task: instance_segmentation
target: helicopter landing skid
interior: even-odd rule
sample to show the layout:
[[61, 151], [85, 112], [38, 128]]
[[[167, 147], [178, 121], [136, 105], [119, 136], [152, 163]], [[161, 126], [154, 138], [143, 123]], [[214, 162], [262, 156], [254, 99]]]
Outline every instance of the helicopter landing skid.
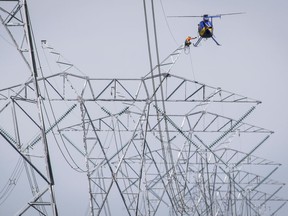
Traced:
[[211, 37], [218, 46], [220, 46], [222, 45], [218, 43], [214, 37], [213, 35], [212, 37]]
[[[192, 45], [195, 47], [197, 47], [203, 38], [204, 37], [198, 37], [200, 38], [196, 41], [197, 42]], [[220, 46], [222, 45], [218, 43], [214, 36], [211, 37], [215, 43], [219, 46]]]
[[196, 47], [198, 46], [202, 39], [202, 37], [198, 37], [200, 38], [195, 42], [197, 43], [193, 43], [193, 46]]

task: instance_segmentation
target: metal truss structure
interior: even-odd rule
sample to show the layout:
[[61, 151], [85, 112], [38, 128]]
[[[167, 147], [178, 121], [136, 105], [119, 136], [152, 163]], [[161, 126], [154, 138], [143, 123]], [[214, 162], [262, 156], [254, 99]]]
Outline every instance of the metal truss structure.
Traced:
[[[173, 68], [184, 49], [182, 45], [161, 62], [157, 63], [146, 76], [138, 79], [115, 79], [93, 78], [80, 74], [72, 64], [63, 59], [60, 53], [43, 41], [42, 46], [45, 52], [55, 59], [60, 71], [49, 76], [44, 76], [35, 54], [26, 1], [0, 1], [6, 5], [16, 3], [11, 12], [0, 6], [1, 21], [27, 66], [32, 75], [23, 83], [0, 90], [0, 134], [4, 141], [19, 154], [19, 162], [5, 187], [0, 192], [3, 200], [17, 184], [20, 175], [24, 169], [31, 189], [31, 197], [16, 215], [58, 215], [57, 207], [54, 195], [54, 182], [49, 150], [51, 143], [57, 144], [71, 167], [87, 176], [88, 181], [89, 209], [90, 215], [115, 215], [122, 211], [121, 215], [233, 215], [252, 216], [275, 215], [286, 204], [287, 200], [276, 196], [285, 184], [273, 180], [271, 176], [282, 165], [255, 155], [256, 150], [270, 137], [273, 132], [245, 121], [261, 102], [250, 98], [174, 75]], [[22, 35], [19, 41], [15, 36], [10, 27], [19, 29]]]

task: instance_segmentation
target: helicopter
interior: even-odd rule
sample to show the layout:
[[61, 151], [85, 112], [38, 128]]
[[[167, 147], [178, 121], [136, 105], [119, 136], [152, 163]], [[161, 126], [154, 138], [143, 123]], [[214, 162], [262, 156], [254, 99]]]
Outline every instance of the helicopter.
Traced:
[[211, 15], [205, 14], [201, 16], [168, 16], [171, 17], [184, 18], [197, 17], [201, 17], [204, 19], [198, 23], [198, 32], [199, 36], [197, 41], [195, 41], [197, 42], [192, 44], [196, 47], [197, 47], [203, 38], [205, 39], [212, 38], [215, 43], [219, 46], [221, 46], [215, 38], [214, 35], [213, 30], [214, 32], [213, 22], [213, 18], [221, 18], [222, 16], [231, 15], [243, 14], [243, 12], [240, 12], [236, 13], [229, 13], [223, 14]]

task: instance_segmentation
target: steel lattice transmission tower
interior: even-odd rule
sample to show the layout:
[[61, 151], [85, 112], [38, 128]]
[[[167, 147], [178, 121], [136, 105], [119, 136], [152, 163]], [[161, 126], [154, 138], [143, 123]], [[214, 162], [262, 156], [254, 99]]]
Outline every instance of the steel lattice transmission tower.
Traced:
[[[16, 92], [10, 94], [10, 89], [4, 90], [9, 92], [7, 96], [2, 95], [0, 99], [4, 99], [1, 109], [2, 121], [2, 125], [0, 128], [0, 133], [2, 137], [20, 156], [19, 162], [13, 173], [14, 177], [8, 180], [15, 183], [6, 184], [2, 190], [1, 198], [6, 199], [7, 194], [9, 194], [24, 167], [29, 178], [29, 183], [33, 197], [22, 210], [17, 213], [21, 215], [33, 208], [40, 213], [47, 214], [58, 215], [54, 194], [54, 181], [47, 140], [44, 112], [45, 108], [43, 103], [43, 99], [40, 91], [38, 82], [39, 72], [39, 62], [36, 58], [34, 39], [30, 19], [27, 3], [25, 0], [22, 1], [12, 0], [1, 1], [0, 14], [0, 20], [6, 32], [10, 37], [11, 43], [19, 53], [26, 66], [30, 74], [28, 79], [34, 94], [30, 101], [29, 111], [26, 112], [22, 105], [16, 102], [26, 88], [24, 83]], [[17, 105], [28, 118], [27, 125], [21, 127], [27, 127], [27, 134], [32, 132], [37, 134], [37, 141], [41, 142], [41, 146], [38, 150], [41, 154], [42, 159], [40, 163], [34, 163], [31, 158], [29, 149], [32, 145], [25, 145], [21, 135], [20, 121], [23, 120], [18, 116]], [[9, 122], [14, 128], [14, 135], [10, 134]], [[36, 175], [42, 182], [41, 187], [36, 179]], [[7, 112], [7, 107], [11, 108], [12, 116]], [[50, 206], [48, 210], [43, 206]], [[10, 121], [5, 118], [11, 117]], [[28, 114], [33, 110], [34, 113]], [[15, 178], [14, 173], [17, 173]]]
[[[260, 105], [260, 101], [174, 75], [173, 67], [183, 52], [182, 45], [161, 62], [159, 58], [153, 0], [149, 5], [144, 1], [145, 16], [151, 71], [142, 78], [120, 79], [92, 78], [78, 73], [76, 67], [64, 59], [61, 54], [43, 40], [42, 47], [46, 53], [55, 58], [60, 71], [49, 76], [43, 74], [35, 54], [26, 1], [8, 1], [17, 5], [10, 11], [0, 6], [1, 21], [32, 74], [26, 82], [0, 90], [0, 118], [5, 120], [5, 124], [0, 124], [0, 136], [20, 155], [20, 169], [24, 169], [29, 181], [32, 195], [27, 204], [17, 215], [58, 215], [54, 195], [54, 183], [48, 148], [49, 143], [57, 143], [64, 146], [78, 169], [83, 171], [83, 175], [87, 175], [89, 198], [89, 215], [114, 215], [120, 211], [122, 215], [241, 215], [249, 216], [256, 215], [275, 215], [288, 201], [276, 196], [284, 184], [271, 179], [271, 175], [279, 168], [280, 164], [255, 156], [255, 152], [274, 132], [245, 122], [246, 118]], [[76, 154], [86, 166], [79, 166], [73, 159]], [[241, 151], [241, 143], [248, 143], [249, 148]], [[20, 29], [16, 34], [10, 30], [11, 26]], [[22, 32], [20, 40], [14, 36]], [[153, 18], [147, 16], [149, 8]], [[261, 175], [257, 172], [263, 168]], [[150, 44], [153, 40], [155, 47]]]

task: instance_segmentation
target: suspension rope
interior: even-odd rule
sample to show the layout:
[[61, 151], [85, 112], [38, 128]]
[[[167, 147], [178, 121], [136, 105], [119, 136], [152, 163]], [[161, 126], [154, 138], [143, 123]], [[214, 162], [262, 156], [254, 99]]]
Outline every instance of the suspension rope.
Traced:
[[173, 39], [176, 45], [179, 46], [179, 45], [176, 40], [171, 30], [170, 26], [168, 22], [167, 17], [163, 4], [162, 0], [160, 0], [161, 7], [165, 20], [165, 22], [167, 26], [171, 36], [172, 36]]

